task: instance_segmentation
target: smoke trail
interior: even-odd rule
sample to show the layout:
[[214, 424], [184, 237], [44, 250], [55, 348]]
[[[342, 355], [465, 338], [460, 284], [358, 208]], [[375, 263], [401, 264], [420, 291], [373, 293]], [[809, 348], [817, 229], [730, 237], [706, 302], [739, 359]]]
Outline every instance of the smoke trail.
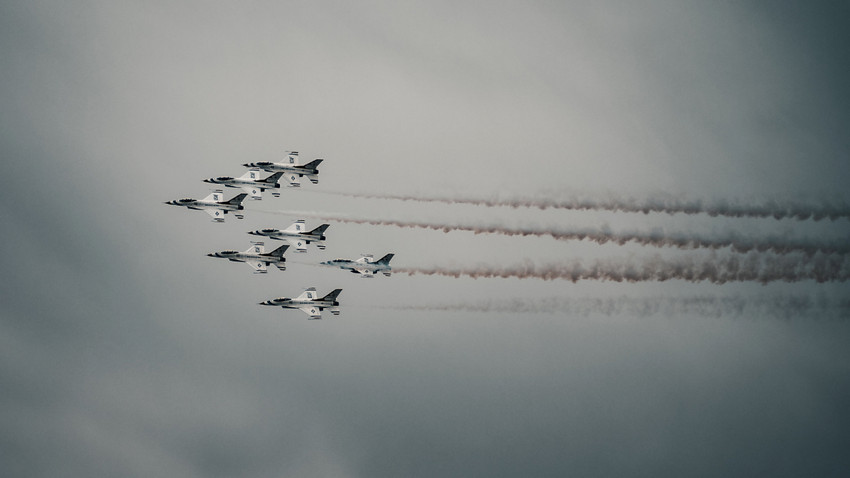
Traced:
[[713, 251], [708, 258], [685, 257], [676, 259], [663, 259], [657, 254], [636, 264], [628, 260], [597, 260], [587, 267], [578, 261], [563, 263], [552, 263], [538, 266], [529, 261], [508, 266], [481, 265], [473, 267], [393, 267], [394, 272], [412, 275], [435, 275], [458, 278], [462, 277], [479, 278], [507, 278], [580, 281], [587, 280], [622, 282], [637, 282], [679, 280], [694, 282], [706, 281], [718, 284], [747, 281], [765, 284], [778, 281], [795, 282], [810, 280], [818, 282], [844, 282], [850, 280], [850, 259], [846, 256], [827, 255], [818, 253], [809, 258], [794, 255], [778, 256], [756, 253], [718, 257]]
[[585, 240], [601, 244], [611, 243], [622, 245], [629, 243], [658, 247], [670, 247], [682, 249], [694, 249], [705, 248], [715, 250], [729, 246], [733, 252], [745, 253], [753, 251], [786, 254], [801, 252], [811, 257], [814, 253], [834, 254], [850, 254], [850, 239], [837, 241], [791, 240], [774, 235], [763, 239], [748, 238], [736, 233], [727, 233], [725, 237], [707, 238], [685, 234], [665, 234], [663, 230], [657, 229], [650, 232], [613, 232], [604, 227], [600, 229], [579, 228], [565, 229], [553, 229], [513, 228], [491, 225], [482, 226], [430, 223], [426, 222], [357, 218], [348, 216], [307, 213], [297, 213], [306, 216], [346, 223], [364, 224], [405, 228], [418, 228], [445, 232], [456, 231], [466, 231], [478, 234], [496, 234], [510, 236], [522, 236], [551, 237], [557, 240]]
[[381, 194], [331, 193], [349, 197], [373, 199], [384, 199], [417, 202], [434, 202], [448, 204], [463, 204], [490, 207], [499, 207], [576, 210], [582, 211], [593, 210], [647, 214], [651, 212], [671, 214], [681, 213], [690, 215], [699, 214], [706, 214], [713, 217], [720, 216], [742, 218], [774, 218], [778, 220], [788, 218], [800, 220], [812, 219], [816, 221], [824, 219], [836, 220], [841, 218], [850, 219], [850, 205], [845, 203], [837, 204], [806, 205], [788, 202], [768, 201], [755, 205], [736, 204], [723, 201], [708, 203], [698, 200], [686, 200], [669, 197], [637, 200], [614, 198], [600, 200], [572, 198], [563, 200], [547, 199], [495, 199]]
[[703, 317], [768, 317], [786, 319], [794, 319], [804, 316], [822, 319], [850, 319], [850, 300], [846, 299], [836, 301], [823, 298], [815, 298], [804, 295], [783, 295], [779, 296], [757, 296], [753, 297], [733, 296], [654, 297], [640, 298], [623, 297], [611, 298], [569, 298], [553, 297], [538, 299], [519, 298], [496, 300], [486, 300], [464, 303], [379, 307], [398, 310], [493, 312], [526, 314], [530, 313], [551, 314], [556, 313], [584, 317], [592, 315], [616, 316], [625, 315], [638, 317], [696, 315]]

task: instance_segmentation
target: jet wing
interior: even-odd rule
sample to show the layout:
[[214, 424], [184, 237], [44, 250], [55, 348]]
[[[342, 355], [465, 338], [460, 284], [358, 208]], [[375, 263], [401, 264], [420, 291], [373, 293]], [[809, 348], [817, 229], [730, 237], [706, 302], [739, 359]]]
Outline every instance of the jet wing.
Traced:
[[252, 267], [257, 273], [266, 273], [267, 271], [267, 267], [265, 263], [260, 261], [254, 260], [248, 260], [244, 262]]
[[299, 308], [304, 312], [309, 315], [311, 320], [321, 319], [321, 310], [314, 306], [303, 306]]
[[262, 199], [262, 192], [261, 188], [249, 186], [242, 186], [241, 189], [247, 193], [253, 199]]
[[222, 222], [224, 221], [224, 217], [225, 211], [221, 209], [211, 208], [206, 208], [204, 209], [215, 221]]
[[289, 188], [290, 187], [300, 187], [300, 183], [299, 176], [296, 174], [288, 174], [285, 179], [288, 183]]
[[307, 251], [306, 245], [306, 241], [302, 239], [293, 237], [287, 237], [286, 240], [295, 251], [296, 252], [302, 253]]
[[317, 298], [316, 289], [313, 287], [312, 287], [305, 289], [305, 290], [302, 294], [297, 297], [297, 300], [313, 300]]

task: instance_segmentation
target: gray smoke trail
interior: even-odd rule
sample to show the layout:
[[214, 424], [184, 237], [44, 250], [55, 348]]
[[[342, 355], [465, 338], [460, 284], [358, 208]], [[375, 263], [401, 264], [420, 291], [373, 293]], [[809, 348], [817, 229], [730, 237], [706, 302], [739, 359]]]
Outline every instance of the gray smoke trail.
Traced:
[[753, 251], [786, 254], [801, 252], [810, 256], [816, 253], [833, 254], [850, 254], [850, 239], [837, 241], [790, 240], [777, 236], [771, 236], [761, 239], [748, 238], [736, 233], [727, 233], [725, 237], [705, 238], [694, 235], [680, 234], [665, 234], [663, 230], [657, 229], [650, 232], [612, 232], [606, 228], [596, 229], [583, 228], [559, 229], [512, 228], [492, 225], [482, 226], [430, 223], [426, 222], [357, 218], [348, 216], [306, 213], [298, 213], [303, 215], [337, 222], [408, 228], [418, 228], [445, 232], [456, 231], [466, 231], [478, 234], [496, 234], [510, 236], [524, 236], [551, 237], [557, 240], [586, 240], [600, 244], [611, 243], [621, 245], [629, 243], [658, 247], [670, 247], [682, 249], [719, 249], [729, 246], [733, 252], [745, 253]]
[[463, 204], [490, 207], [499, 207], [576, 210], [582, 211], [593, 210], [647, 214], [651, 212], [671, 214], [681, 213], [690, 215], [699, 214], [706, 214], [713, 217], [720, 216], [742, 218], [774, 218], [778, 220], [788, 218], [800, 220], [810, 219], [817, 221], [824, 219], [836, 220], [841, 218], [850, 219], [850, 205], [845, 203], [837, 204], [806, 205], [789, 202], [767, 201], [761, 204], [753, 205], [735, 204], [723, 201], [708, 203], [698, 200], [685, 200], [674, 198], [659, 198], [636, 200], [615, 198], [598, 200], [573, 198], [564, 200], [544, 199], [494, 199], [382, 194], [330, 193], [351, 197], [371, 199], [384, 199], [417, 202], [432, 202], [448, 204]]
[[795, 319], [803, 316], [824, 319], [850, 319], [850, 299], [833, 300], [802, 295], [783, 295], [779, 296], [757, 296], [753, 297], [733, 296], [654, 297], [640, 298], [623, 297], [611, 298], [569, 298], [553, 297], [538, 299], [522, 298], [478, 301], [452, 304], [438, 304], [379, 307], [398, 310], [443, 311], [509, 313], [526, 314], [530, 313], [551, 314], [556, 313], [584, 317], [592, 315], [617, 316], [624, 315], [641, 317], [695, 315], [706, 317], [768, 317], [786, 319]]
[[679, 280], [694, 282], [706, 281], [719, 284], [745, 281], [765, 284], [776, 281], [793, 282], [812, 280], [818, 282], [844, 282], [850, 280], [850, 257], [816, 253], [811, 258], [794, 255], [778, 256], [756, 253], [718, 257], [713, 251], [708, 258], [685, 257], [676, 259], [663, 259], [657, 254], [636, 264], [628, 260], [596, 260], [587, 267], [578, 261], [563, 263], [552, 263], [538, 266], [529, 261], [519, 264], [503, 266], [483, 265], [472, 267], [393, 267], [394, 272], [412, 275], [435, 275], [458, 278], [462, 277], [479, 278], [507, 278], [580, 281], [587, 280], [622, 282], [637, 282]]

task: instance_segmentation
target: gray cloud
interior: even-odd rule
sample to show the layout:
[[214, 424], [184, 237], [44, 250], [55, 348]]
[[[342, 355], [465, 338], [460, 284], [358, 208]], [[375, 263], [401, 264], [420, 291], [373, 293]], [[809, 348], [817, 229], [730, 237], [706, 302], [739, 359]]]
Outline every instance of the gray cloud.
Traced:
[[[213, 225], [204, 214], [161, 205], [174, 197], [205, 195], [204, 177], [238, 172], [243, 161], [277, 159], [284, 148], [326, 158], [319, 189], [459, 197], [519, 196], [531, 190], [647, 197], [659, 190], [700, 200], [847, 201], [846, 76], [842, 6], [706, 6], [699, 4], [495, 3], [314, 3], [299, 5], [259, 2], [236, 4], [32, 1], [0, 4], [0, 130], [3, 251], [0, 255], [0, 474], [12, 476], [337, 476], [694, 475], [840, 476], [846, 467], [847, 323], [820, 320], [817, 307], [799, 321], [695, 320], [690, 309], [636, 319], [632, 312], [600, 319], [565, 313], [386, 310], [369, 306], [566, 295], [649, 297], [726, 292], [750, 298], [750, 284], [569, 284], [538, 281], [475, 281], [401, 275], [369, 281], [294, 264], [284, 275], [253, 276], [246, 268], [208, 260], [203, 253], [247, 243], [245, 231], [268, 225], [254, 204], [245, 220]], [[454, 245], [424, 232], [332, 224], [328, 255], [397, 248], [411, 260], [455, 264], [518, 252], [489, 236]], [[267, 311], [255, 303], [308, 286], [344, 288], [341, 317], [307, 322], [299, 312]], [[338, 210], [358, 204], [313, 194], [306, 185], [272, 203], [276, 209]], [[847, 296], [846, 284], [760, 285], [758, 290], [834, 300]], [[403, 217], [429, 205], [368, 205], [375, 217]], [[524, 242], [519, 252], [562, 258], [564, 245]], [[633, 217], [605, 216], [617, 228], [636, 228]], [[837, 222], [822, 226], [845, 236], [848, 226]], [[307, 254], [304, 262], [324, 260], [322, 254]]]

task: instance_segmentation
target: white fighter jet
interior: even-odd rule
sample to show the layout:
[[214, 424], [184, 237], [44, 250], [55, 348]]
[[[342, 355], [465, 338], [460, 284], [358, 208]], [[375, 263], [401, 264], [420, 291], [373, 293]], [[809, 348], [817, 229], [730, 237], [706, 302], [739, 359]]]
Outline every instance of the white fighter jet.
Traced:
[[278, 306], [289, 309], [299, 309], [309, 315], [311, 319], [321, 319], [321, 311], [326, 308], [334, 315], [339, 315], [339, 303], [336, 299], [342, 290], [337, 288], [323, 297], [319, 298], [314, 287], [306, 288], [301, 295], [294, 299], [285, 297], [277, 298], [258, 303], [261, 305], [274, 306]]
[[306, 245], [312, 242], [320, 249], [324, 251], [325, 247], [324, 242], [326, 238], [324, 231], [330, 226], [327, 224], [323, 224], [307, 232], [304, 220], [298, 220], [284, 230], [272, 229], [264, 229], [247, 232], [249, 234], [259, 236], [263, 236], [278, 240], [286, 240], [295, 248], [296, 252], [306, 252]]
[[244, 262], [253, 268], [256, 273], [267, 273], [267, 266], [274, 264], [278, 269], [282, 271], [286, 270], [285, 263], [286, 259], [282, 256], [289, 246], [288, 244], [283, 245], [272, 251], [267, 253], [264, 250], [264, 243], [260, 242], [252, 242], [252, 247], [243, 252], [239, 252], [234, 250], [229, 250], [207, 254], [210, 257], [226, 258], [234, 262]]
[[316, 159], [306, 164], [300, 165], [297, 151], [292, 151], [287, 153], [287, 162], [280, 163], [268, 162], [256, 162], [243, 164], [243, 166], [250, 168], [257, 168], [272, 172], [276, 172], [280, 171], [285, 173], [284, 180], [288, 181], [290, 187], [300, 187], [300, 182], [299, 178], [305, 176], [314, 184], [318, 184], [318, 176], [319, 172], [317, 167], [324, 159]]
[[239, 219], [243, 219], [244, 215], [234, 211], [241, 211], [245, 209], [241, 204], [247, 195], [246, 193], [242, 193], [225, 202], [222, 190], [217, 190], [202, 200], [187, 198], [169, 201], [165, 202], [165, 204], [181, 206], [196, 210], [204, 210], [212, 217], [215, 222], [224, 222], [224, 215], [230, 212], [234, 212], [234, 216]]
[[372, 278], [378, 271], [389, 277], [391, 274], [391, 268], [389, 264], [390, 260], [394, 257], [394, 254], [387, 254], [377, 261], [373, 260], [373, 255], [364, 255], [360, 258], [356, 260], [340, 259], [322, 262], [321, 265], [336, 267], [356, 273], [360, 274], [364, 278]]
[[260, 170], [252, 169], [239, 178], [229, 177], [220, 177], [204, 179], [204, 182], [223, 185], [227, 187], [241, 188], [254, 199], [258, 200], [262, 200], [262, 193], [267, 189], [272, 189], [273, 196], [279, 197], [281, 193], [273, 190], [281, 188], [278, 182], [283, 173], [282, 171], [274, 173], [265, 178], [260, 178], [261, 174]]

